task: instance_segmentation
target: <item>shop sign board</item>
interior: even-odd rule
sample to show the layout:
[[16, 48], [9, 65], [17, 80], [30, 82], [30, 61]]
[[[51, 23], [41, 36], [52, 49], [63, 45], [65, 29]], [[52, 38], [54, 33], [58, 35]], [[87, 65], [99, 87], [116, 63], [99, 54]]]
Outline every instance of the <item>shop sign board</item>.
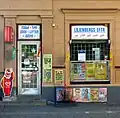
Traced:
[[40, 25], [18, 25], [18, 39], [40, 39]]
[[72, 40], [79, 39], [108, 39], [108, 27], [101, 25], [74, 25], [76, 26], [72, 26], [71, 29], [71, 38]]

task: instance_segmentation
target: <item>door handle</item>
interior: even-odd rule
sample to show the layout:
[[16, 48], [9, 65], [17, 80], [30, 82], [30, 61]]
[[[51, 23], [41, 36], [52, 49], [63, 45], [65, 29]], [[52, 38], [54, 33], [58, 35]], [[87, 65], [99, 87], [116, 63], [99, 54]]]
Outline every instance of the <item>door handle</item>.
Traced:
[[35, 67], [35, 71], [38, 71], [40, 69], [37, 67]]

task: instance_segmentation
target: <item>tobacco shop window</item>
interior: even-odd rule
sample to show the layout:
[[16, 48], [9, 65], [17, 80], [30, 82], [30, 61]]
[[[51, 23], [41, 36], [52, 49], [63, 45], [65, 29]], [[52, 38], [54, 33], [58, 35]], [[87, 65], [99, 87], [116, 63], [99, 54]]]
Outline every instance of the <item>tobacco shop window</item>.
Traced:
[[71, 23], [70, 28], [70, 32], [71, 30], [70, 37], [71, 37], [70, 40], [70, 80], [71, 84], [77, 84], [75, 83], [86, 84], [106, 84], [110, 83], [110, 78], [109, 57], [110, 48], [109, 31], [109, 27], [108, 23], [107, 25], [102, 24], [100, 25], [96, 24], [92, 25], [72, 25]]

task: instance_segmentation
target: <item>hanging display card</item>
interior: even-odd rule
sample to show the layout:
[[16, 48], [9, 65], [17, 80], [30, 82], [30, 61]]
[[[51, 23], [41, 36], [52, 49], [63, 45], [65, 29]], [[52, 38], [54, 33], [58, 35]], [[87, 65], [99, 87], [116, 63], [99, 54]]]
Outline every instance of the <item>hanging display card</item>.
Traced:
[[62, 70], [58, 69], [54, 71], [55, 83], [56, 84], [60, 84], [60, 85], [64, 83], [64, 70]]

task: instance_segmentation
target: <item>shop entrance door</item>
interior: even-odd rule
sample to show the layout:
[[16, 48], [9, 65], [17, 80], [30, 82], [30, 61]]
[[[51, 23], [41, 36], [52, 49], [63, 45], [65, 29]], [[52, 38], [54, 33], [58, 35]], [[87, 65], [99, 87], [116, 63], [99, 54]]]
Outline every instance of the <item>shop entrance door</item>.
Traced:
[[25, 95], [36, 95], [40, 94], [41, 82], [41, 58], [42, 57], [38, 56], [39, 47], [40, 45], [40, 41], [18, 41], [18, 94]]

